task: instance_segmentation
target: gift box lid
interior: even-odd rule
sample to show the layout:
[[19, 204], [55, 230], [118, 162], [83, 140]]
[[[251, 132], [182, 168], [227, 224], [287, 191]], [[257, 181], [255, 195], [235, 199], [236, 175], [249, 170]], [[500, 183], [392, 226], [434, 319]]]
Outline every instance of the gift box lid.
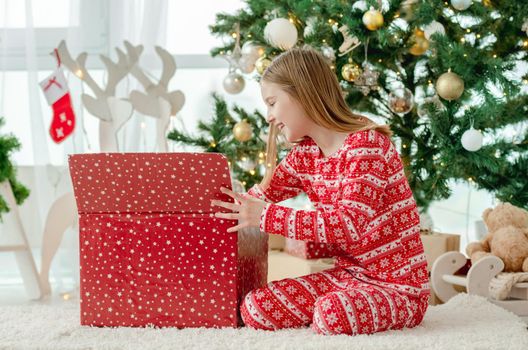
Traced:
[[232, 198], [220, 192], [221, 187], [231, 188], [231, 182], [227, 159], [224, 155], [216, 153], [99, 153], [69, 155], [69, 167], [79, 214], [110, 212], [114, 213], [135, 212], [154, 213], [159, 212], [196, 213], [209, 213], [226, 210], [217, 206], [211, 207], [210, 200], [215, 199], [232, 202]]

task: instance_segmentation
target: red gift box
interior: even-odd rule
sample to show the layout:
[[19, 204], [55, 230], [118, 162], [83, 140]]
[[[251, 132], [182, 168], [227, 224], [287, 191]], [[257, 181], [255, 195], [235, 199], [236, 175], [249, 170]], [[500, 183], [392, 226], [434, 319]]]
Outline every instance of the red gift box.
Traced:
[[334, 244], [323, 243], [317, 242], [308, 242], [296, 240], [290, 238], [286, 238], [285, 242], [284, 251], [291, 255], [301, 258], [307, 259], [311, 259], [330, 258], [336, 256], [342, 255], [343, 251]]
[[202, 153], [111, 153], [73, 155], [69, 157], [70, 170], [79, 214], [80, 238], [80, 280], [81, 324], [94, 326], [235, 327], [241, 323], [238, 306], [246, 292], [265, 285], [267, 274], [267, 235], [240, 230], [237, 234], [225, 232], [228, 228], [236, 225], [236, 221], [214, 218], [214, 211], [228, 211], [211, 205], [211, 198], [233, 201], [219, 191], [221, 186], [231, 188], [227, 159], [220, 154]]

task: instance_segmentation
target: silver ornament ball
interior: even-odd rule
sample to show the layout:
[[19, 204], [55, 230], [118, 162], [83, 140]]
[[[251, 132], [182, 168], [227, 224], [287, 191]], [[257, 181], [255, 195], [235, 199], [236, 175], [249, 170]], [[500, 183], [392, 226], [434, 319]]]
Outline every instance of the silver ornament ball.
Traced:
[[250, 56], [242, 56], [239, 61], [239, 67], [242, 72], [246, 74], [248, 74], [252, 72], [255, 68], [255, 60]]
[[389, 95], [389, 109], [393, 112], [397, 114], [405, 114], [411, 111], [414, 105], [414, 97], [412, 93], [409, 89], [402, 87], [404, 88], [399, 88], [393, 91]]
[[248, 61], [254, 60], [253, 61], [253, 63], [261, 56], [264, 54], [264, 47], [259, 45], [257, 45], [253, 42], [249, 41], [244, 43], [241, 49], [241, 55], [246, 56]]
[[223, 82], [223, 86], [226, 92], [230, 93], [231, 94], [237, 94], [241, 92], [244, 88], [245, 86], [245, 81], [242, 75], [239, 74], [235, 72], [231, 72], [224, 78]]

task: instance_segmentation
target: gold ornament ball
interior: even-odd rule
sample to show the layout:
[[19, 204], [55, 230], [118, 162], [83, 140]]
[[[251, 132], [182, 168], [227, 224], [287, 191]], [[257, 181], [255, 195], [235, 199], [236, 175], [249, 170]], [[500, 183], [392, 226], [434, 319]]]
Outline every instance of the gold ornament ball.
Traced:
[[252, 126], [245, 120], [239, 121], [241, 122], [236, 123], [234, 127], [233, 128], [233, 134], [235, 139], [241, 142], [245, 142], [251, 139], [253, 131]]
[[414, 35], [413, 39], [412, 40], [414, 43], [409, 50], [410, 53], [415, 56], [419, 56], [422, 55], [428, 50], [429, 46], [429, 42], [425, 37], [424, 32], [420, 30], [417, 30]]
[[359, 65], [358, 65], [354, 63], [347, 63], [342, 67], [341, 72], [342, 77], [346, 80], [350, 82], [352, 82], [358, 78], [361, 75], [362, 71]]
[[373, 31], [377, 30], [382, 27], [384, 23], [384, 19], [382, 13], [377, 10], [371, 7], [369, 11], [365, 12], [362, 18], [363, 22], [367, 29]]
[[262, 75], [266, 68], [271, 64], [271, 60], [263, 56], [258, 59], [255, 64], [255, 67], [259, 75]]
[[436, 83], [436, 90], [439, 96], [448, 101], [454, 100], [459, 98], [463, 94], [464, 90], [464, 82], [457, 74], [452, 72], [449, 69], [449, 71], [441, 75], [438, 79]]

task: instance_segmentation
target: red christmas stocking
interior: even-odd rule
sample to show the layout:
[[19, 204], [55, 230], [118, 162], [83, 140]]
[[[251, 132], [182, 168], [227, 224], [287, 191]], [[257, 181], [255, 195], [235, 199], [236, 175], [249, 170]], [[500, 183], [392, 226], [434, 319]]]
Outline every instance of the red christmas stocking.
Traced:
[[49, 105], [51, 105], [53, 110], [53, 117], [49, 131], [53, 142], [60, 143], [73, 132], [75, 125], [75, 118], [68, 89], [66, 80], [62, 72], [62, 69], [58, 68], [55, 72], [40, 83], [42, 89]]

